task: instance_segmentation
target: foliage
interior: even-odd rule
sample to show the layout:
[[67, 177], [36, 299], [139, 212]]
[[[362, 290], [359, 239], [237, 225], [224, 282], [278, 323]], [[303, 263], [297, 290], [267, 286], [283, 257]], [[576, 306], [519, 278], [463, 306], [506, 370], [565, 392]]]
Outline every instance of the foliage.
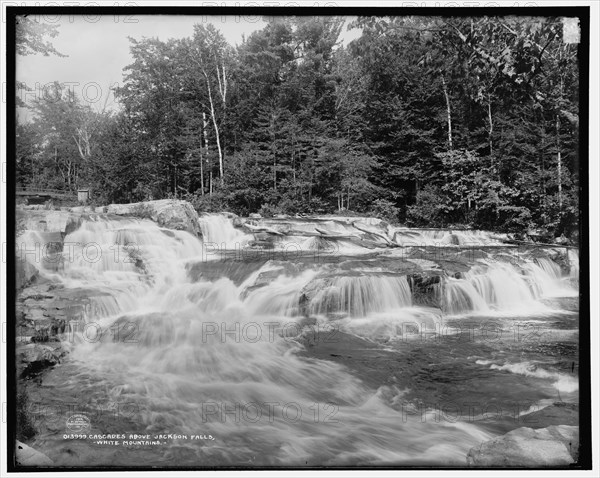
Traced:
[[[155, 38], [131, 39], [132, 64], [125, 68], [125, 84], [116, 91], [123, 108], [117, 113], [95, 112], [56, 84], [54, 100], [42, 99], [28, 106], [34, 110], [35, 121], [18, 125], [16, 159], [20, 184], [72, 190], [83, 184], [93, 187], [98, 202], [131, 202], [171, 197], [188, 199], [199, 211], [227, 210], [244, 215], [259, 211], [262, 215], [327, 213], [374, 214], [389, 221], [428, 226], [459, 224], [494, 230], [515, 231], [544, 227], [552, 234], [574, 235], [578, 227], [579, 46], [562, 41], [562, 19], [553, 17], [376, 17], [357, 17], [352, 26], [363, 30], [360, 37], [345, 47], [338, 44], [343, 17], [276, 17], [233, 49], [214, 26], [196, 25], [192, 37], [162, 41]], [[24, 51], [53, 52], [38, 39], [55, 31], [36, 31], [20, 37]]]
[[433, 227], [443, 227], [451, 221], [447, 219], [452, 212], [452, 208], [449, 204], [449, 198], [444, 195], [440, 187], [432, 185], [427, 185], [417, 193], [415, 204], [408, 207], [407, 216], [407, 221], [409, 225], [413, 225]]
[[387, 221], [393, 224], [398, 222], [400, 210], [393, 202], [386, 199], [377, 199], [373, 201], [369, 210], [369, 214]]

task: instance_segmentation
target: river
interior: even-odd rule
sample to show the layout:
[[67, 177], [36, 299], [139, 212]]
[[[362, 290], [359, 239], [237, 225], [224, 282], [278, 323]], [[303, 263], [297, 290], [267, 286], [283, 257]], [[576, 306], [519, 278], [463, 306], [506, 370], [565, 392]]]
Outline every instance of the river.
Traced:
[[[576, 249], [508, 245], [506, 236], [482, 231], [457, 231], [392, 227], [376, 219], [333, 217], [246, 220], [242, 228], [230, 214], [201, 215], [202, 240], [187, 232], [162, 228], [152, 221], [98, 214], [90, 216], [64, 238], [60, 268], [37, 264], [44, 279], [84, 298], [86, 311], [61, 335], [68, 357], [46, 373], [30, 392], [37, 409], [38, 432], [32, 444], [60, 466], [320, 466], [391, 465], [464, 466], [468, 449], [523, 424], [525, 415], [555, 401], [578, 403], [578, 261]], [[82, 438], [64, 424], [74, 413], [88, 416], [90, 427]], [[45, 240], [26, 230], [21, 237], [28, 241]]]

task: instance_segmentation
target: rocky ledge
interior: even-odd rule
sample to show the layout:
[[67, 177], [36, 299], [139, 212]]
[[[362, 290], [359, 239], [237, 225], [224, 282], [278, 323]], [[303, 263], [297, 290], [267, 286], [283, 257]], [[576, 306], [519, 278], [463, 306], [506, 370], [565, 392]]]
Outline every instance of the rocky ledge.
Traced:
[[95, 207], [89, 206], [65, 207], [58, 210], [47, 210], [42, 206], [21, 206], [18, 211], [17, 217], [19, 225], [22, 229], [47, 233], [59, 233], [63, 236], [76, 229], [80, 226], [82, 218], [96, 214], [104, 214], [135, 217], [152, 220], [162, 227], [171, 229], [184, 230], [196, 235], [201, 235], [201, 230], [198, 221], [198, 215], [191, 204], [183, 200], [166, 199], [124, 204], [113, 204], [106, 206]]

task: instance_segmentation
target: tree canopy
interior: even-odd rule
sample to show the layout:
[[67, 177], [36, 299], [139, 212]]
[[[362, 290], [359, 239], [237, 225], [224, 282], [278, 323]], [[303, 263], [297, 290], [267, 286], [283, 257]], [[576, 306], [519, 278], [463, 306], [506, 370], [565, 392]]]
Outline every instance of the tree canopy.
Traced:
[[[74, 189], [83, 183], [93, 188], [99, 202], [121, 202], [170, 197], [186, 198], [201, 210], [225, 209], [240, 213], [318, 213], [344, 211], [373, 214], [410, 225], [444, 226], [455, 224], [510, 231], [544, 227], [552, 234], [571, 234], [577, 227], [578, 201], [579, 47], [563, 39], [563, 19], [555, 17], [404, 17], [359, 17], [348, 27], [361, 28], [361, 36], [344, 47], [340, 40], [344, 17], [282, 17], [273, 19], [234, 49], [213, 25], [196, 25], [192, 38], [130, 40], [133, 63], [124, 69], [124, 85], [115, 92], [122, 106], [118, 113], [94, 112], [74, 96], [60, 93], [28, 105], [36, 112], [35, 122], [18, 125], [16, 162], [20, 184]], [[19, 52], [57, 53], [42, 37], [56, 34], [24, 19], [17, 41]]]

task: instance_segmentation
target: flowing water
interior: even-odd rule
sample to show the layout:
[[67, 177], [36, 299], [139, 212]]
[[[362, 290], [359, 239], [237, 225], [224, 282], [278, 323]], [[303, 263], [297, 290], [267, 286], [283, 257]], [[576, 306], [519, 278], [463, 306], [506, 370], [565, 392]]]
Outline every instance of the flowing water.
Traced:
[[[503, 243], [504, 237], [483, 232], [396, 229], [374, 220], [335, 218], [259, 220], [241, 231], [226, 214], [200, 217], [203, 240], [183, 231], [166, 230], [149, 221], [94, 215], [65, 237], [60, 268], [37, 262], [43, 276], [64, 288], [87, 294], [84, 316], [72, 323], [64, 339], [70, 350], [69, 358], [46, 374], [38, 390], [38, 402], [47, 407], [34, 445], [60, 465], [179, 466], [464, 465], [468, 449], [503, 432], [529, 408], [561, 400], [578, 402], [578, 378], [571, 364], [577, 360], [577, 255], [569, 250], [567, 270], [555, 261], [558, 251], [516, 250]], [[117, 446], [66, 435], [65, 417], [78, 412], [90, 417], [91, 434], [125, 434]], [[457, 413], [447, 408], [477, 402], [474, 413]], [[20, 241], [44, 241], [40, 234], [26, 230]], [[130, 434], [147, 435], [155, 444], [136, 443]], [[504, 411], [490, 415], [490, 406]]]

